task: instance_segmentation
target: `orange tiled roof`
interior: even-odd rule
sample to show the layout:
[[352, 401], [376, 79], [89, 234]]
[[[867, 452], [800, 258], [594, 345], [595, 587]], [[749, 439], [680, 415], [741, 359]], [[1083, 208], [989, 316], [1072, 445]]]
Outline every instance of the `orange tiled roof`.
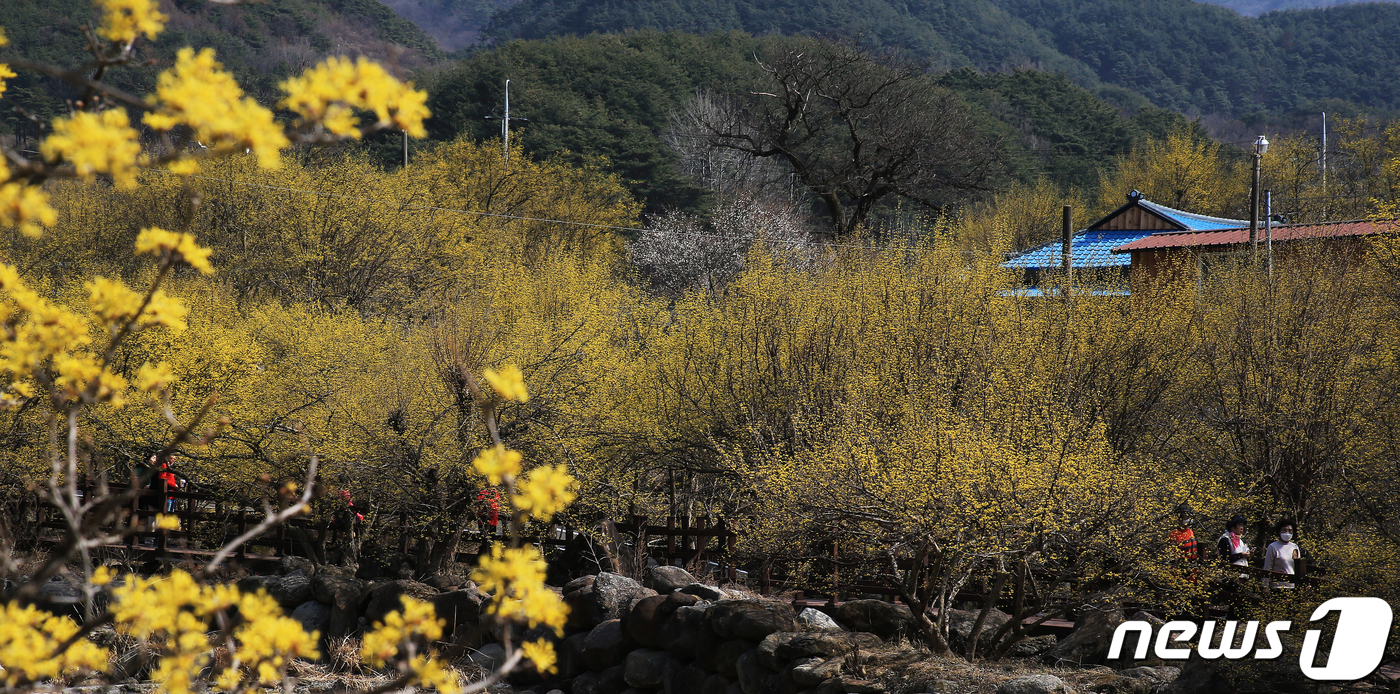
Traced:
[[[1129, 253], [1134, 251], [1247, 244], [1249, 239], [1248, 227], [1214, 231], [1190, 231], [1157, 233], [1114, 248], [1112, 253]], [[1275, 242], [1309, 239], [1373, 235], [1400, 230], [1396, 222], [1347, 221], [1317, 224], [1273, 226], [1272, 235]], [[1261, 224], [1258, 233], [1259, 242], [1264, 242], [1265, 230]]]

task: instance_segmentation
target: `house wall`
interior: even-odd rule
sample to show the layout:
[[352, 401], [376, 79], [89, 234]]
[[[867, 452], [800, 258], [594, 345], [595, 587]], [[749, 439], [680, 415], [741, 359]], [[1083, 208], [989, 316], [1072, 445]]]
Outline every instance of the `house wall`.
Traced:
[[[1130, 274], [1132, 290], [1136, 292], [1145, 290], [1151, 287], [1161, 287], [1174, 282], [1188, 282], [1194, 287], [1199, 269], [1198, 258], [1203, 253], [1247, 252], [1247, 243], [1235, 245], [1144, 250], [1132, 253]], [[1346, 265], [1358, 265], [1366, 262], [1366, 245], [1362, 238], [1351, 237], [1340, 238], [1299, 240], [1285, 243], [1274, 241], [1274, 256], [1276, 264], [1289, 261], [1293, 256], [1301, 254], [1308, 247], [1316, 248], [1319, 244]], [[1260, 263], [1264, 262], [1265, 248], [1260, 243]]]

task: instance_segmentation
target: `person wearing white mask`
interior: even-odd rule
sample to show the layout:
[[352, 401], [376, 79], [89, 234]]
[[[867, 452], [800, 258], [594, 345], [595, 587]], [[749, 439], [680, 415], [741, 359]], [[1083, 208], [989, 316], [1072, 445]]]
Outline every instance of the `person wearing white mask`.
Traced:
[[[1270, 571], [1291, 576], [1296, 575], [1301, 566], [1300, 548], [1294, 541], [1294, 524], [1290, 519], [1280, 523], [1276, 528], [1279, 539], [1266, 547], [1263, 569]], [[1293, 583], [1282, 577], [1270, 577], [1264, 579], [1264, 588], [1294, 588]]]

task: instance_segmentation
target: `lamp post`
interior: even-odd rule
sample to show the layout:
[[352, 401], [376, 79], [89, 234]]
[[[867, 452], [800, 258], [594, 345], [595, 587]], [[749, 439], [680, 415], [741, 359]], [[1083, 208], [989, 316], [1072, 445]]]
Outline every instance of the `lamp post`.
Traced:
[[1254, 143], [1254, 155], [1253, 180], [1251, 194], [1250, 212], [1249, 239], [1251, 251], [1251, 262], [1257, 265], [1258, 259], [1258, 223], [1260, 200], [1261, 158], [1267, 151], [1269, 143], [1264, 135], [1260, 135]]

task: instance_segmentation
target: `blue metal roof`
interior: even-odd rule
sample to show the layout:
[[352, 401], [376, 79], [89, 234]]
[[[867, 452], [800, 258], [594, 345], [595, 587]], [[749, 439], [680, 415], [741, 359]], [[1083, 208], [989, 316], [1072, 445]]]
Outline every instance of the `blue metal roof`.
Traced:
[[[1131, 263], [1131, 256], [1127, 254], [1113, 254], [1112, 250], [1118, 246], [1152, 235], [1153, 231], [1126, 231], [1116, 230], [1085, 232], [1074, 236], [1071, 241], [1072, 263], [1074, 268], [1128, 267]], [[1062, 244], [1056, 240], [1031, 249], [1003, 263], [1003, 268], [1060, 268]]]
[[1181, 211], [1142, 199], [1137, 204], [1156, 213], [1174, 220], [1183, 226], [1183, 230], [1200, 231], [1207, 231], [1238, 228], [1249, 225], [1247, 220], [1241, 220], [1221, 218]]
[[[1082, 231], [1072, 238], [1072, 263], [1075, 268], [1127, 267], [1131, 263], [1129, 254], [1112, 254], [1114, 248], [1164, 231], [1160, 230], [1104, 230]], [[1238, 228], [1249, 225], [1247, 221], [1214, 217], [1181, 211], [1142, 199], [1135, 190], [1129, 197], [1129, 202], [1095, 223], [1091, 228], [1099, 226], [1137, 205], [1180, 226], [1180, 231], [1213, 231]], [[1061, 264], [1061, 242], [1056, 240], [1031, 249], [1003, 263], [1002, 267], [1025, 269], [1058, 268]]]

